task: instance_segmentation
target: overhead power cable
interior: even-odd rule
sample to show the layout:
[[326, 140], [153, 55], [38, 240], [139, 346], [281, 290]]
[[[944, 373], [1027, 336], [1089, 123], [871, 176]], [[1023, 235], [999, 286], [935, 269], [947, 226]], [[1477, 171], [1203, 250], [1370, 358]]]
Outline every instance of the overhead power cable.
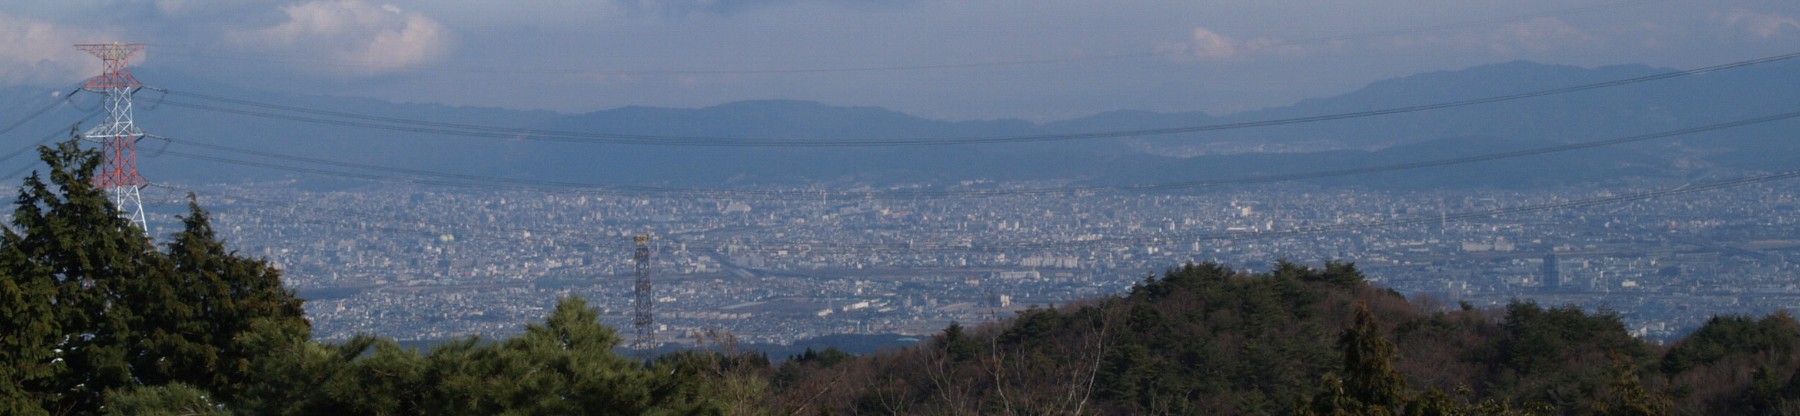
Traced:
[[[724, 75], [810, 75], [834, 73], [894, 72], [1026, 66], [1135, 59], [1180, 55], [1187, 52], [1172, 50], [1044, 58], [1013, 59], [957, 63], [770, 68], [757, 69], [591, 68], [573, 67], [535, 68], [480, 67], [424, 64], [397, 65], [387, 62], [350, 61], [325, 59], [315, 56], [299, 56], [190, 49], [180, 45], [158, 45], [159, 54], [214, 60], [244, 61], [249, 60], [280, 64], [390, 70], [399, 69], [501, 74], [597, 74], [643, 76]], [[1538, 18], [1570, 15], [1659, 2], [1663, 0], [1637, 0], [1598, 4], [1507, 16], [1471, 19], [1433, 25], [1315, 37], [1290, 41], [1283, 44], [1298, 45], [1433, 32], [1522, 21]]]
[[[1689, 135], [1800, 118], [1800, 110], [1783, 113], [1680, 129], [1600, 140], [1468, 156], [1350, 168], [1281, 174], [1149, 184], [1018, 189], [857, 191], [721, 189], [706, 189], [594, 184], [547, 180], [509, 178], [392, 167], [315, 158], [194, 141], [157, 137], [178, 145], [284, 160], [290, 160], [339, 167], [435, 178], [425, 179], [340, 171], [235, 159], [171, 150], [162, 152], [177, 157], [243, 166], [378, 181], [488, 189], [515, 190], [567, 193], [574, 192], [608, 195], [704, 198], [814, 198], [818, 197], [890, 200], [1068, 194], [1077, 193], [1166, 191], [1228, 185], [1280, 182], [1378, 173], [1465, 164], [1541, 155]], [[490, 183], [455, 182], [451, 180], [486, 182]]]
[[[815, 252], [847, 254], [878, 252], [913, 253], [998, 252], [1008, 251], [1089, 248], [1100, 246], [1135, 246], [1221, 240], [1241, 241], [1338, 233], [1431, 224], [1446, 221], [1461, 221], [1544, 212], [1650, 199], [1730, 188], [1800, 178], [1800, 169], [1698, 184], [1566, 201], [1458, 213], [1311, 227], [1299, 227], [1277, 230], [1174, 233], [1079, 240], [1042, 241], [1007, 241], [952, 243], [871, 243], [865, 244], [797, 241], [758, 243], [762, 250], [789, 250], [803, 245]], [[438, 222], [421, 219], [401, 219], [348, 210], [327, 210], [332, 213], [373, 219], [390, 225], [328, 221], [266, 213], [257, 215], [281, 217], [292, 222], [400, 233], [441, 232], [445, 229], [471, 230], [470, 225]], [[538, 235], [553, 235], [574, 240], [558, 240], [558, 244], [624, 249], [622, 245], [591, 243], [616, 238], [593, 233], [517, 228], [491, 227], [483, 232], [515, 233], [523, 231]], [[667, 240], [694, 249], [721, 249], [738, 244], [730, 241], [702, 240], [686, 240], [670, 236]], [[291, 203], [212, 193], [212, 195], [260, 205], [299, 207]], [[526, 241], [518, 238], [497, 235], [459, 234], [459, 237], [503, 241]], [[187, 188], [159, 184], [154, 186], [199, 194], [209, 194]], [[404, 222], [405, 226], [391, 225]]]
[[629, 134], [531, 129], [377, 116], [260, 102], [174, 90], [162, 90], [169, 96], [193, 98], [220, 103], [297, 113], [291, 114], [207, 105], [167, 99], [165, 105], [229, 114], [338, 126], [478, 138], [602, 144], [720, 147], [895, 147], [1068, 141], [1152, 136], [1267, 127], [1372, 117], [1487, 104], [1606, 88], [1701, 74], [1792, 59], [1800, 56], [1797, 52], [1687, 70], [1544, 90], [1430, 104], [1290, 118], [1166, 128], [1037, 135], [854, 139], [742, 138]]
[[[39, 147], [49, 143], [59, 137], [66, 137], [71, 133], [59, 130], [43, 136], [32, 142], [15, 150], [0, 156], [0, 163], [8, 162]], [[40, 110], [1, 131], [0, 136], [8, 133], [34, 118], [39, 117], [48, 110]], [[27, 164], [23, 167], [14, 170], [0, 177], [0, 179], [17, 179], [30, 170], [36, 165]], [[80, 125], [103, 113], [97, 109], [85, 110], [85, 115], [73, 123], [75, 125]], [[66, 94], [64, 99], [60, 99], [48, 108], [54, 108], [67, 102]]]
[[[74, 93], [62, 95], [45, 106], [34, 111], [14, 122], [0, 129], [0, 136], [4, 136], [45, 114], [67, 103]], [[77, 88], [76, 92], [82, 91]]]

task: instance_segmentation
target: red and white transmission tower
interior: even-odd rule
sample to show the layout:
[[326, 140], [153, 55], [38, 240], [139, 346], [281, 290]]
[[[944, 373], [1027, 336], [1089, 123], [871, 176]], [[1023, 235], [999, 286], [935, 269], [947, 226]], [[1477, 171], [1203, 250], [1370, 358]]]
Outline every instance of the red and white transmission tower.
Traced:
[[108, 190], [123, 217], [148, 233], [147, 223], [141, 201], [140, 188], [149, 182], [137, 171], [136, 142], [144, 137], [144, 133], [134, 125], [131, 96], [143, 86], [128, 70], [131, 56], [145, 48], [143, 44], [115, 44], [81, 44], [74, 47], [101, 57], [105, 65], [104, 72], [86, 82], [82, 89], [104, 95], [108, 118], [85, 133], [83, 138], [102, 143], [104, 169], [94, 180], [94, 185]]

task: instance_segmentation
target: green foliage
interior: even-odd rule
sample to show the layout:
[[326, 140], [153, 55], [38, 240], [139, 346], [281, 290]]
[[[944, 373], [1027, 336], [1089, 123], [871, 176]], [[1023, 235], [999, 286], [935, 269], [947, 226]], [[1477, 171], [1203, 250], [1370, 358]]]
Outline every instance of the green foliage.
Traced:
[[1487, 350], [1493, 354], [1485, 358], [1495, 375], [1488, 387], [1496, 394], [1521, 403], [1542, 402], [1557, 408], [1575, 408], [1600, 396], [1613, 379], [1612, 357], [1622, 357], [1635, 365], [1646, 364], [1652, 353], [1648, 345], [1630, 335], [1617, 315], [1609, 312], [1589, 314], [1571, 305], [1546, 309], [1532, 302], [1515, 302], [1507, 306], [1503, 325], [1504, 335]]
[[813, 363], [825, 367], [829, 367], [853, 359], [853, 355], [833, 347], [829, 347], [820, 351], [816, 351], [809, 347], [800, 354], [790, 357], [790, 361], [797, 363]]
[[300, 300], [281, 287], [278, 273], [259, 262], [226, 252], [212, 232], [205, 212], [194, 204], [166, 254], [157, 250], [140, 228], [121, 218], [103, 190], [91, 185], [101, 156], [72, 140], [39, 151], [49, 173], [48, 181], [36, 173], [23, 180], [11, 224], [0, 240], [0, 330], [13, 335], [0, 342], [0, 367], [8, 383], [0, 388], [1, 408], [22, 413], [92, 413], [99, 410], [107, 391], [131, 391], [140, 386], [179, 383], [228, 396], [243, 388], [249, 352], [234, 348], [234, 338], [248, 330], [249, 320], [278, 319], [305, 326]]
[[1649, 348], [1628, 333], [1618, 314], [1610, 312], [1589, 314], [1573, 306], [1567, 306], [1545, 309], [1532, 302], [1517, 302], [1508, 305], [1504, 326], [1508, 332], [1506, 364], [1516, 370], [1527, 373], [1555, 371], [1561, 368], [1561, 362], [1577, 353], [1598, 350], [1606, 355], [1621, 354], [1633, 359], [1649, 356]]
[[158, 416], [223, 416], [231, 414], [210, 398], [207, 393], [195, 387], [180, 382], [165, 385], [132, 387], [125, 391], [108, 394], [105, 400], [104, 415]]
[[1637, 373], [1639, 368], [1628, 358], [1621, 356], [1614, 356], [1614, 379], [1607, 391], [1594, 406], [1594, 414], [1608, 416], [1651, 416], [1668, 414], [1673, 405], [1673, 400], [1666, 395], [1653, 393], [1642, 382]]
[[[1139, 282], [1127, 295], [1079, 305], [1028, 309], [1007, 322], [972, 329], [953, 324], [929, 347], [838, 362], [830, 366], [791, 363], [778, 372], [771, 408], [831, 414], [872, 412], [1076, 414], [1315, 414], [1484, 415], [1669, 413], [1681, 409], [1662, 380], [1637, 378], [1652, 365], [1655, 349], [1628, 334], [1616, 313], [1587, 313], [1573, 307], [1543, 308], [1531, 303], [1515, 303], [1496, 313], [1465, 304], [1453, 311], [1427, 311], [1388, 290], [1371, 287], [1353, 265], [1335, 262], [1318, 269], [1282, 262], [1267, 273], [1243, 273], [1214, 264], [1191, 264]], [[1763, 376], [1771, 396], [1780, 396], [1793, 382], [1792, 371]], [[1379, 321], [1396, 322], [1394, 331], [1385, 330]]]
[[1782, 355], [1790, 355], [1796, 352], [1796, 344], [1800, 342], [1800, 324], [1784, 311], [1760, 319], [1739, 315], [1717, 316], [1712, 318], [1703, 326], [1676, 344], [1664, 356], [1661, 362], [1662, 370], [1669, 375], [1678, 374], [1698, 366], [1711, 364], [1732, 355], [1755, 354], [1763, 353]]
[[104, 391], [133, 385], [133, 373], [127, 357], [133, 357], [133, 323], [140, 300], [130, 297], [152, 271], [151, 264], [157, 263], [142, 233], [120, 218], [101, 190], [89, 185], [100, 158], [91, 150], [80, 150], [72, 140], [41, 151], [42, 159], [51, 166], [48, 184], [36, 173], [26, 179], [20, 190], [12, 223], [0, 243], [1, 274], [15, 287], [8, 295], [17, 296], [3, 319], [22, 333], [3, 366], [18, 369], [17, 389], [43, 409], [52, 413], [96, 411]]
[[166, 286], [173, 296], [156, 304], [168, 306], [151, 310], [157, 326], [149, 345], [165, 352], [166, 357], [184, 357], [184, 361], [157, 363], [171, 379], [193, 381], [227, 400], [246, 388], [245, 383], [250, 377], [250, 359], [259, 352], [235, 343], [237, 337], [250, 332], [257, 321], [272, 321], [271, 325], [284, 325], [303, 334], [311, 326], [305, 319], [301, 300], [282, 285], [279, 272], [264, 261], [240, 256], [227, 250], [212, 229], [208, 214], [190, 195], [189, 214], [182, 218], [184, 226], [168, 245], [168, 256], [175, 270]]
[[712, 381], [693, 370], [700, 367], [689, 360], [668, 360], [650, 368], [612, 352], [620, 340], [611, 329], [599, 323], [598, 314], [579, 297], [563, 299], [542, 324], [529, 325], [524, 334], [494, 344], [471, 338], [443, 344], [424, 353], [402, 347], [391, 339], [362, 337], [334, 346], [307, 343], [294, 346], [279, 339], [295, 335], [268, 327], [249, 342], [291, 346], [259, 360], [270, 377], [253, 386], [239, 406], [252, 414], [326, 414], [333, 413], [401, 415], [470, 414], [640, 414], [716, 412], [721, 402], [706, 393], [714, 391]]
[[1342, 369], [1343, 373], [1342, 393], [1366, 414], [1389, 414], [1400, 408], [1407, 399], [1405, 378], [1392, 366], [1398, 352], [1394, 344], [1382, 337], [1376, 318], [1366, 305], [1359, 304], [1355, 310], [1355, 325], [1343, 333], [1338, 342], [1338, 347], [1343, 353]]
[[770, 363], [765, 354], [736, 352], [734, 343], [727, 343], [718, 351], [693, 350], [677, 352], [659, 357], [655, 363], [655, 371], [666, 369], [672, 375], [669, 387], [686, 392], [685, 397], [695, 403], [688, 411], [702, 410], [706, 413], [720, 412], [739, 415], [768, 413], [761, 406], [764, 399], [769, 393], [772, 376], [768, 374]]
[[1337, 367], [1332, 336], [1348, 326], [1355, 296], [1389, 296], [1367, 288], [1354, 266], [1334, 263], [1321, 270], [1285, 263], [1269, 273], [1250, 274], [1210, 263], [1187, 265], [1141, 282], [1125, 297], [1100, 300], [1093, 304], [1027, 309], [1002, 326], [972, 329], [952, 324], [931, 346], [889, 358], [862, 358], [836, 366], [788, 365], [777, 374], [776, 408], [803, 409], [825, 406], [825, 414], [920, 409], [926, 413], [1034, 413], [1051, 414], [1095, 412], [1121, 414], [1293, 413], [1296, 399], [1321, 391], [1317, 383], [1322, 370]]
[[[941, 353], [953, 363], [963, 363], [973, 361], [977, 356], [977, 350], [981, 347], [979, 343], [965, 333], [965, 328], [957, 322], [953, 322], [946, 327], [936, 343], [937, 347], [941, 349]], [[811, 352], [810, 347], [806, 352]]]

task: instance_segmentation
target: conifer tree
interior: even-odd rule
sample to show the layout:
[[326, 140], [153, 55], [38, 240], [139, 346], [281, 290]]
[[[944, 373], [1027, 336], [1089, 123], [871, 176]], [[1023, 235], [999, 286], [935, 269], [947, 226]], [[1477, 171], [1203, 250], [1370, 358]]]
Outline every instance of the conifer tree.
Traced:
[[1393, 367], [1393, 361], [1398, 354], [1396, 346], [1382, 336], [1376, 318], [1367, 306], [1360, 303], [1356, 305], [1354, 326], [1344, 332], [1338, 344], [1344, 353], [1343, 369], [1346, 393], [1363, 404], [1392, 411], [1397, 409], [1406, 399], [1406, 385], [1404, 377]]
[[97, 151], [80, 148], [78, 138], [39, 150], [48, 168], [48, 181], [37, 172], [22, 181], [11, 225], [0, 233], [0, 326], [7, 336], [0, 339], [0, 414], [97, 413], [109, 391], [125, 392], [139, 387], [178, 383], [229, 397], [242, 389], [250, 367], [248, 360], [256, 353], [237, 341], [257, 321], [306, 329], [300, 301], [280, 285], [279, 273], [262, 262], [229, 253], [214, 235], [206, 212], [193, 203], [167, 254], [157, 251], [143, 230], [121, 217], [103, 190], [92, 185], [101, 157]]
[[102, 190], [92, 186], [93, 173], [101, 161], [98, 152], [79, 148], [75, 139], [40, 149], [41, 158], [49, 167], [49, 182], [36, 172], [25, 179], [19, 193], [11, 226], [0, 239], [0, 274], [20, 289], [7, 291], [21, 297], [11, 300], [6, 320], [25, 326], [19, 347], [5, 364], [23, 370], [13, 387], [23, 391], [37, 407], [52, 413], [91, 413], [97, 409], [105, 389], [126, 387], [135, 382], [131, 364], [134, 314], [131, 295], [156, 262], [144, 233], [120, 217]]
[[1353, 327], [1345, 330], [1337, 344], [1343, 356], [1341, 375], [1329, 374], [1324, 378], [1325, 390], [1314, 397], [1311, 404], [1311, 414], [1322, 415], [1392, 415], [1401, 413], [1401, 406], [1408, 401], [1404, 377], [1394, 367], [1392, 362], [1397, 355], [1397, 348], [1393, 343], [1382, 337], [1375, 317], [1365, 304], [1357, 303]]
[[175, 234], [167, 247], [173, 271], [169, 284], [176, 292], [175, 305], [156, 310], [178, 312], [162, 323], [166, 332], [175, 335], [168, 355], [183, 357], [182, 366], [169, 368], [171, 378], [189, 382], [228, 399], [243, 390], [250, 369], [249, 360], [258, 353], [234, 342], [241, 335], [251, 331], [253, 320], [271, 320], [267, 324], [293, 327], [306, 333], [310, 326], [305, 319], [301, 300], [282, 285], [279, 271], [260, 260], [245, 258], [227, 250], [212, 229], [209, 213], [202, 209], [190, 193], [189, 214], [182, 218], [184, 229]]

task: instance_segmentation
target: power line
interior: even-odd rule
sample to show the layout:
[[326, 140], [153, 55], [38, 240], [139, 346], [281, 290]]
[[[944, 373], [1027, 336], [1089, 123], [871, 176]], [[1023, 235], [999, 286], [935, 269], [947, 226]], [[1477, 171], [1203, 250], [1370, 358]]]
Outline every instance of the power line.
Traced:
[[509, 227], [484, 226], [479, 228], [466, 224], [442, 222], [423, 218], [401, 217], [374, 214], [355, 210], [318, 207], [303, 207], [295, 203], [205, 191], [158, 182], [149, 186], [180, 192], [190, 193], [200, 197], [213, 196], [260, 205], [285, 207], [299, 211], [322, 212], [345, 217], [363, 218], [387, 224], [406, 223], [418, 226], [400, 227], [378, 224], [351, 224], [278, 214], [262, 213], [260, 217], [280, 218], [290, 223], [296, 223], [365, 229], [394, 233], [440, 232], [447, 229], [458, 229], [493, 235], [466, 233], [458, 234], [458, 238], [507, 242], [524, 242], [519, 238], [503, 236], [499, 234], [526, 232], [536, 235], [565, 237], [573, 240], [563, 240], [559, 244], [600, 249], [611, 248], [611, 245], [591, 242], [605, 240], [611, 237], [592, 233]]
[[177, 151], [163, 151], [173, 156], [228, 164], [377, 181], [489, 189], [587, 193], [611, 195], [710, 198], [799, 198], [822, 197], [879, 199], [883, 200], [1042, 195], [1100, 192], [1146, 192], [1327, 178], [1457, 165], [1572, 151], [1702, 133], [1800, 118], [1800, 110], [1715, 124], [1600, 140], [1468, 156], [1341, 169], [1220, 179], [1148, 184], [1022, 189], [911, 191], [738, 190], [682, 188], [592, 184], [560, 181], [511, 178], [410, 169], [299, 156], [193, 141], [156, 137], [176, 144], [269, 158], [299, 161], [339, 167], [458, 180], [511, 184], [516, 186], [482, 184], [355, 173], [234, 159]]
[[163, 104], [205, 111], [337, 126], [481, 138], [583, 143], [672, 146], [743, 147], [888, 147], [1066, 141], [1151, 136], [1255, 128], [1371, 117], [1495, 103], [1606, 88], [1707, 73], [1792, 59], [1800, 56], [1797, 52], [1687, 70], [1544, 90], [1430, 104], [1290, 118], [1166, 128], [1059, 134], [933, 138], [902, 138], [841, 140], [744, 138], [626, 134], [531, 129], [368, 115], [252, 101], [197, 93], [158, 89], [169, 95], [244, 106], [347, 119], [343, 120], [213, 106], [167, 99]]
[[[74, 92], [62, 95], [45, 106], [34, 111], [1, 129], [0, 127], [0, 137], [8, 134], [41, 116], [68, 103]], [[76, 92], [82, 91], [77, 88]]]
[[[47, 144], [58, 137], [63, 137], [69, 134], [68, 132], [53, 132], [40, 138], [29, 144], [6, 154], [0, 157], [0, 163], [4, 163], [39, 147]], [[31, 170], [35, 165], [29, 163], [22, 167], [6, 174], [0, 178], [13, 179], [20, 178], [22, 174]], [[75, 125], [79, 125], [88, 121], [100, 114], [98, 109], [87, 112], [85, 116], [74, 123]]]
[[[614, 68], [526, 68], [480, 67], [417, 64], [413, 65], [396, 65], [363, 61], [335, 61], [313, 56], [287, 56], [273, 54], [184, 49], [181, 45], [158, 45], [160, 55], [183, 56], [200, 59], [240, 61], [252, 60], [278, 64], [348, 68], [402, 69], [495, 74], [600, 74], [642, 76], [721, 75], [809, 75], [836, 73], [896, 72], [1007, 67], [1112, 61], [1179, 55], [1184, 51], [1159, 51], [1046, 58], [1029, 58], [957, 63], [770, 68], [758, 69], [665, 69], [644, 68], [636, 69]], [[1441, 24], [1317, 37], [1295, 40], [1284, 44], [1303, 45], [1348, 40], [1432, 32], [1513, 22], [1545, 17], [1562, 16], [1661, 2], [1663, 0], [1637, 0], [1575, 7], [1500, 17], [1470, 19]]]

